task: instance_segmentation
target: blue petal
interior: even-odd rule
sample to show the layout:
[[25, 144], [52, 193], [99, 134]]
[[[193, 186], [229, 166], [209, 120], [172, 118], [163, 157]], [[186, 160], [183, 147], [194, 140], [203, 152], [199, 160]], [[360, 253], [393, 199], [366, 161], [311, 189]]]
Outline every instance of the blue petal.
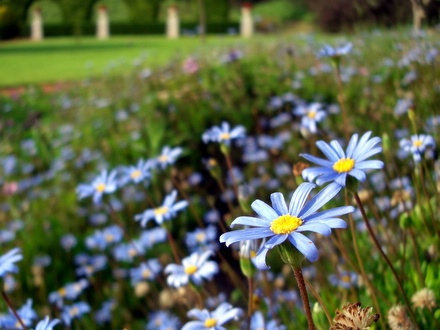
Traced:
[[270, 197], [271, 199], [272, 205], [274, 209], [278, 214], [278, 216], [280, 216], [288, 213], [288, 211], [286, 203], [284, 197], [280, 192], [275, 192], [277, 193], [272, 193]]
[[332, 208], [334, 209], [327, 210], [313, 214], [310, 216], [302, 219], [306, 222], [312, 221], [314, 220], [325, 221], [328, 219], [326, 218], [331, 218], [335, 217], [354, 212], [355, 208], [351, 206], [341, 206], [343, 207]]
[[261, 270], [270, 269], [270, 268], [266, 263], [266, 256], [269, 249], [263, 246], [258, 252], [254, 260], [256, 267]]
[[369, 150], [364, 153], [363, 153], [356, 158], [354, 159], [358, 162], [364, 161], [366, 159], [374, 155], [382, 152], [382, 147], [377, 147]]
[[307, 219], [307, 217], [317, 211], [321, 207], [338, 194], [341, 189], [339, 185], [335, 183], [331, 183], [322, 190], [310, 201], [304, 207], [299, 214], [299, 217], [303, 219]]
[[346, 153], [346, 157], [351, 158], [352, 158], [353, 152], [355, 151], [357, 144], [358, 138], [358, 134], [354, 134], [351, 138], [347, 147]]
[[257, 227], [270, 227], [270, 225], [271, 221], [265, 220], [260, 218], [245, 216], [240, 216], [233, 221], [230, 226], [233, 227], [236, 225], [241, 225]]
[[319, 148], [330, 161], [334, 163], [340, 159], [338, 156], [338, 155], [334, 149], [329, 146], [326, 142], [322, 141], [317, 141], [319, 142], [316, 142], [317, 147]]
[[284, 235], [279, 234], [281, 235], [276, 235], [268, 240], [264, 245], [266, 248], [271, 249], [275, 246], [280, 244], [284, 242], [287, 239], [288, 235], [289, 234], [282, 234]]
[[322, 221], [331, 228], [345, 228], [347, 227], [347, 223], [343, 220], [338, 218], [328, 218], [330, 219], [326, 219]]
[[265, 220], [271, 221], [277, 218], [278, 216], [277, 212], [271, 207], [269, 205], [262, 201], [257, 199], [251, 205], [252, 209], [262, 218]]
[[325, 167], [331, 167], [333, 166], [333, 162], [323, 159], [307, 154], [300, 154], [300, 156], [311, 162], [319, 165]]
[[335, 183], [339, 184], [341, 187], [345, 187], [346, 183], [347, 172], [346, 174], [346, 172], [344, 173], [339, 173], [337, 177], [335, 179]]
[[376, 160], [370, 160], [366, 161], [361, 161], [363, 162], [356, 163], [355, 168], [363, 170], [370, 169], [381, 169], [384, 167], [384, 163], [382, 161]]
[[361, 170], [355, 168], [350, 171], [349, 174], [350, 175], [354, 177], [361, 182], [364, 182], [366, 178], [366, 174]]
[[346, 157], [345, 153], [342, 148], [338, 141], [334, 140], [330, 142], [331, 147], [333, 148], [338, 155], [339, 157], [339, 159], [345, 158]]
[[314, 184], [310, 183], [302, 183], [295, 191], [291, 198], [289, 206], [289, 212], [291, 215], [298, 216], [298, 215], [303, 207], [311, 191], [314, 187], [316, 187]]
[[295, 232], [293, 232], [288, 238], [291, 243], [310, 261], [313, 262], [317, 260], [318, 258], [318, 251], [316, 247], [313, 242], [303, 235], [299, 233]]
[[246, 229], [238, 230], [222, 234], [219, 239], [220, 242], [225, 242], [227, 246], [233, 243], [246, 240], [250, 240], [263, 238], [275, 235], [269, 228], [248, 228]]
[[316, 221], [317, 222], [312, 222], [302, 225], [296, 229], [297, 232], [310, 231], [315, 232], [321, 234], [325, 236], [329, 236], [331, 233], [331, 228], [326, 224], [325, 223]]
[[339, 175], [339, 173], [338, 173], [333, 170], [332, 171], [331, 173], [320, 176], [316, 181], [317, 185], [321, 186], [322, 185], [325, 183], [332, 181], [334, 181]]

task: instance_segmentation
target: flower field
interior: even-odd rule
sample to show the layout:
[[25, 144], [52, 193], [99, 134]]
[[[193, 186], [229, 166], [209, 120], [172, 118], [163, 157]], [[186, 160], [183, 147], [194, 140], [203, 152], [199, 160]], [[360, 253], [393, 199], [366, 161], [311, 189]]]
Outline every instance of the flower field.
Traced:
[[253, 329], [440, 329], [440, 254], [440, 162], [437, 155], [440, 136], [440, 80], [439, 31], [416, 34], [406, 31], [360, 33], [326, 42], [325, 38], [308, 35], [281, 38], [277, 41], [245, 44], [179, 58], [159, 67], [150, 68], [143, 57], [123, 67], [99, 77], [87, 78], [64, 90], [48, 93], [31, 86], [22, 94], [0, 97], [0, 289], [0, 329], [179, 329], [190, 330]]

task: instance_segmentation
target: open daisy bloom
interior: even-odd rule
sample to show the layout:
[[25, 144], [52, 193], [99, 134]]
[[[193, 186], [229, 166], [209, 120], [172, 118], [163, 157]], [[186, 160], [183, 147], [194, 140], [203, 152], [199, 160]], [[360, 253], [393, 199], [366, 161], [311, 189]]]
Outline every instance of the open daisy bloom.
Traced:
[[351, 138], [345, 152], [336, 140], [331, 141], [329, 145], [323, 141], [319, 141], [315, 144], [324, 154], [329, 160], [323, 159], [307, 154], [299, 155], [320, 166], [303, 169], [302, 175], [305, 180], [311, 181], [315, 180], [318, 185], [333, 181], [343, 187], [347, 186], [346, 185], [348, 175], [352, 176], [361, 182], [365, 181], [366, 177], [365, 171], [371, 169], [381, 169], [384, 165], [382, 161], [376, 160], [366, 160], [370, 157], [382, 151], [382, 147], [378, 146], [382, 140], [378, 137], [374, 137], [370, 139], [371, 132], [367, 132], [358, 140], [358, 134], [354, 134]]
[[269, 268], [265, 261], [267, 252], [274, 247], [281, 244], [287, 240], [310, 261], [314, 263], [318, 258], [318, 250], [312, 241], [301, 233], [309, 230], [326, 236], [330, 235], [332, 228], [346, 228], [346, 224], [339, 216], [353, 212], [354, 208], [350, 206], [339, 207], [320, 212], [316, 212], [334, 197], [342, 189], [336, 182], [329, 185], [307, 202], [308, 197], [315, 185], [311, 183], [301, 183], [292, 196], [288, 207], [282, 194], [278, 192], [271, 194], [272, 207], [258, 199], [251, 204], [252, 208], [260, 217], [240, 216], [231, 223], [231, 227], [238, 225], [250, 226], [251, 228], [229, 232], [220, 236], [220, 242], [225, 242], [227, 246], [233, 243], [247, 240], [268, 239], [260, 248], [255, 258], [255, 264], [260, 270]]

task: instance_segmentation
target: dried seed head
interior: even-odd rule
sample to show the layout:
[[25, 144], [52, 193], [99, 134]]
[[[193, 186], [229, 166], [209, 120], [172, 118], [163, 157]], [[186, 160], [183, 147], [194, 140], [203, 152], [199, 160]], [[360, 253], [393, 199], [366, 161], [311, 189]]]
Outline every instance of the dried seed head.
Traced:
[[434, 292], [431, 289], [427, 288], [423, 288], [415, 293], [412, 297], [411, 300], [415, 308], [426, 308], [430, 310], [431, 311], [435, 306], [436, 308], [436, 300]]
[[414, 330], [415, 328], [413, 324], [407, 315], [405, 307], [401, 305], [396, 305], [391, 308], [388, 312], [387, 317], [388, 323], [391, 329], [392, 330]]
[[333, 320], [333, 324], [330, 330], [365, 330], [370, 329], [370, 326], [378, 320], [380, 316], [372, 313], [372, 307], [362, 308], [360, 302], [356, 303], [348, 303], [343, 307], [341, 311], [337, 309], [335, 318]]

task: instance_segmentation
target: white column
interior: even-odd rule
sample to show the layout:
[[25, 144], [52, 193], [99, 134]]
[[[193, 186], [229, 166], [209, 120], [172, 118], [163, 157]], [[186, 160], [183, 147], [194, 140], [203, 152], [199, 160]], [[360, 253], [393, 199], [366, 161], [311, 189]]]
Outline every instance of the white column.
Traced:
[[98, 13], [96, 25], [96, 35], [97, 39], [103, 40], [109, 38], [109, 21], [108, 17], [107, 8], [106, 6], [99, 6], [98, 9]]
[[251, 4], [249, 3], [245, 3], [241, 8], [241, 14], [240, 29], [240, 33], [242, 37], [250, 37], [253, 35], [254, 27], [253, 20], [251, 12]]
[[167, 38], [171, 39], [175, 39], [179, 37], [179, 19], [177, 10], [176, 6], [170, 6], [168, 9], [167, 21], [166, 30]]
[[43, 39], [43, 24], [41, 12], [40, 8], [35, 8], [32, 12], [31, 33], [31, 40], [35, 41], [39, 41]]

